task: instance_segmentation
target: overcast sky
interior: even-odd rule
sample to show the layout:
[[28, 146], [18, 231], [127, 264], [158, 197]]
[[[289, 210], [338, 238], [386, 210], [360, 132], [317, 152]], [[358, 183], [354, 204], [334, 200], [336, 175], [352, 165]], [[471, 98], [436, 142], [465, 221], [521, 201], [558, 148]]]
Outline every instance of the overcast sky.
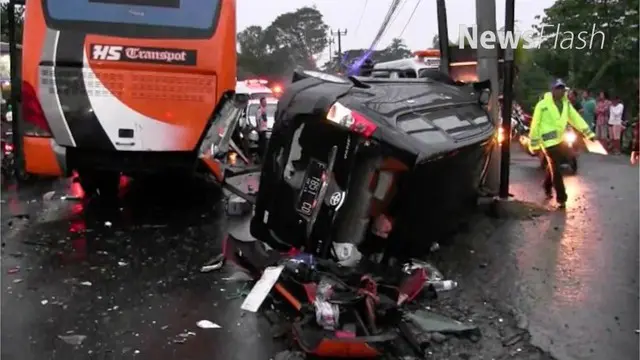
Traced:
[[[334, 30], [346, 28], [348, 32], [342, 41], [343, 50], [354, 48], [365, 48], [369, 47], [382, 22], [392, 0], [298, 0], [294, 1], [270, 0], [237, 0], [237, 18], [238, 32], [251, 25], [268, 26], [279, 14], [292, 11], [304, 6], [315, 6], [323, 14], [325, 23]], [[402, 37], [411, 50], [425, 49], [430, 46], [433, 37], [437, 32], [436, 0], [403, 0], [396, 16], [378, 46], [382, 48], [389, 44], [391, 39], [400, 35], [404, 27], [408, 23]], [[475, 0], [447, 0], [448, 23], [450, 39], [457, 40], [459, 24], [470, 25], [475, 24]], [[527, 30], [537, 22], [533, 17], [543, 14], [544, 9], [551, 6], [556, 0], [516, 0], [515, 16], [519, 30]], [[496, 0], [496, 19], [498, 28], [504, 25], [505, 11], [505, 0]], [[411, 14], [417, 3], [418, 7], [411, 19]], [[362, 22], [360, 14], [364, 14]]]

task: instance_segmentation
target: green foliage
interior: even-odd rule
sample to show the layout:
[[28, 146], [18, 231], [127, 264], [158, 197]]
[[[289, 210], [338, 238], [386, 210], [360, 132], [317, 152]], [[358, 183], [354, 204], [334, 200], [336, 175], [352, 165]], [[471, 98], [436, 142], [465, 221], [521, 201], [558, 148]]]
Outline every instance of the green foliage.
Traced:
[[[533, 61], [552, 76], [564, 78], [571, 87], [598, 90], [606, 90], [611, 93], [620, 95], [627, 106], [627, 118], [638, 116], [638, 76], [639, 50], [638, 44], [639, 0], [557, 0], [552, 7], [546, 10], [538, 30], [539, 32], [544, 25], [544, 35], [550, 37], [542, 44], [541, 49], [532, 52]], [[593, 43], [583, 48], [576, 38], [571, 44], [571, 34], [575, 35], [582, 31], [586, 31], [586, 38], [589, 43], [594, 30], [604, 33], [604, 42], [600, 35], [593, 36]]]
[[257, 75], [271, 77], [282, 76], [296, 67], [315, 68], [315, 58], [328, 46], [328, 26], [324, 23], [322, 15], [318, 10], [312, 7], [303, 7], [293, 12], [282, 14], [275, 19], [270, 26], [264, 29], [259, 26], [251, 26], [239, 33], [237, 38], [239, 50], [238, 59], [238, 67], [239, 77]]
[[[0, 6], [0, 40], [3, 42], [8, 42], [9, 38], [9, 20], [8, 11], [9, 3], [2, 3]], [[23, 26], [24, 14], [24, 6], [16, 6], [14, 12], [16, 27], [16, 38], [20, 44], [22, 41]]]

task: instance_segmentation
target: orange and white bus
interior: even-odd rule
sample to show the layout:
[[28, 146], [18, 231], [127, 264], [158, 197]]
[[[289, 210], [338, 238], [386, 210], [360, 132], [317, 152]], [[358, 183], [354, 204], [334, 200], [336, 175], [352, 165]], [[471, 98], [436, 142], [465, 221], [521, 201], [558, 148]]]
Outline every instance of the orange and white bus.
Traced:
[[66, 176], [77, 170], [83, 186], [92, 190], [113, 185], [112, 180], [121, 174], [154, 173], [195, 171], [198, 167], [200, 150], [209, 131], [217, 131], [212, 124], [217, 114], [232, 97], [236, 84], [236, 0], [32, 0], [27, 1], [24, 28], [22, 68], [22, 117], [24, 121], [23, 140], [26, 172], [33, 174], [55, 176]]

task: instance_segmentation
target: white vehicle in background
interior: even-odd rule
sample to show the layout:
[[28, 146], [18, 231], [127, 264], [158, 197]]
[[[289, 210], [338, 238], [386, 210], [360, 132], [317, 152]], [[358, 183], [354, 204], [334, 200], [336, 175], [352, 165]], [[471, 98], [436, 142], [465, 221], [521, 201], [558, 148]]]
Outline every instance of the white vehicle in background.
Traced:
[[410, 58], [378, 63], [374, 64], [372, 77], [393, 78], [418, 78], [425, 77], [425, 70], [438, 70], [440, 65], [440, 54], [439, 50], [425, 50], [414, 52], [414, 57]]
[[259, 79], [250, 79], [243, 81], [237, 81], [236, 86], [236, 94], [245, 94], [249, 96], [249, 99], [253, 99], [257, 100], [263, 97], [274, 97], [274, 91], [268, 87], [268, 81]]
[[[250, 133], [249, 140], [257, 142], [257, 131], [258, 125], [256, 117], [257, 111], [260, 105], [260, 100], [249, 100], [245, 113], [245, 115], [241, 120], [240, 124], [241, 128], [248, 127], [255, 130], [255, 135], [253, 131]], [[268, 129], [267, 132], [267, 137], [270, 137], [271, 130], [275, 121], [275, 114], [278, 102], [278, 99], [274, 97], [267, 97], [266, 100], [267, 104], [266, 108]]]

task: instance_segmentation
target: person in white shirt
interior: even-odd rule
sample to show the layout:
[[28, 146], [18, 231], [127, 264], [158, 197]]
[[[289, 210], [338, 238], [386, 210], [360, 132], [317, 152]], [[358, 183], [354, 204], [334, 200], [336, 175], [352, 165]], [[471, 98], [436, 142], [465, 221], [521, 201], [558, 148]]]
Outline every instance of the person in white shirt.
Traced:
[[268, 125], [267, 112], [267, 103], [265, 97], [260, 97], [260, 105], [256, 113], [256, 120], [258, 128], [259, 140], [259, 155], [261, 159], [265, 156], [267, 148], [268, 139], [267, 138]]
[[621, 149], [621, 135], [623, 126], [622, 121], [624, 110], [624, 106], [620, 100], [619, 96], [615, 96], [613, 100], [612, 104], [609, 110], [609, 118], [608, 122], [609, 126], [609, 139], [611, 140], [611, 144], [612, 150], [616, 153], [620, 153]]

